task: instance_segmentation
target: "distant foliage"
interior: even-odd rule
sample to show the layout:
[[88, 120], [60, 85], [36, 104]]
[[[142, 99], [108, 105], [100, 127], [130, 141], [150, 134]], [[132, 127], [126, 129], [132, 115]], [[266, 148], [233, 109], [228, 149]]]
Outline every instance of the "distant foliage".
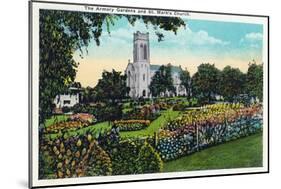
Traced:
[[202, 64], [198, 67], [198, 71], [193, 75], [192, 80], [192, 92], [193, 96], [198, 97], [201, 102], [205, 103], [209, 103], [214, 99], [214, 95], [218, 94], [218, 89], [219, 85], [218, 84], [220, 76], [220, 71], [216, 68], [214, 64], [210, 64], [208, 63], [206, 64]]
[[190, 74], [188, 70], [182, 70], [180, 73], [181, 86], [182, 84], [185, 88], [187, 93], [188, 98], [189, 97], [191, 96], [191, 78]]
[[261, 101], [263, 101], [263, 65], [261, 64], [259, 65], [254, 62], [250, 64], [246, 77], [246, 90], [248, 94], [252, 97], [257, 98]]
[[154, 97], [160, 96], [160, 94], [165, 94], [166, 92], [170, 92], [174, 94], [176, 90], [173, 84], [171, 65], [169, 64], [167, 65], [163, 65], [158, 69], [153, 77], [152, 76], [151, 82], [149, 88], [152, 95]]
[[222, 95], [226, 101], [228, 101], [233, 102], [236, 98], [237, 100], [237, 96], [244, 93], [245, 91], [245, 85], [246, 75], [241, 72], [238, 68], [233, 68], [229, 66], [226, 66], [222, 71], [220, 76], [219, 87], [219, 91], [218, 93]]

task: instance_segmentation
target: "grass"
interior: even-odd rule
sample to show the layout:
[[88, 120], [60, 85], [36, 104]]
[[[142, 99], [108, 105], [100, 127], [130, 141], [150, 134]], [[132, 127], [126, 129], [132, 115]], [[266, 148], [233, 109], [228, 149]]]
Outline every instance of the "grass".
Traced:
[[173, 161], [165, 162], [163, 168], [163, 172], [183, 171], [219, 169], [234, 168], [257, 167], [262, 167], [262, 133], [257, 134], [253, 135], [233, 141], [209, 148], [181, 158]]
[[67, 120], [68, 116], [66, 115], [53, 115], [51, 118], [46, 120], [45, 126], [47, 127], [55, 123], [56, 122], [56, 118], [58, 123], [59, 122]]
[[[169, 110], [163, 111], [162, 110], [161, 116], [160, 116], [155, 120], [145, 129], [140, 130], [136, 131], [124, 131], [120, 132], [121, 137], [126, 138], [138, 137], [142, 137], [153, 136], [155, 132], [156, 132], [165, 124], [170, 120], [171, 120], [179, 116], [180, 111], [174, 111], [170, 109]], [[80, 135], [85, 133], [88, 132], [92, 133], [95, 137], [99, 132], [102, 132], [110, 128], [112, 128], [111, 127], [106, 120], [105, 122], [98, 123], [84, 128], [70, 131], [68, 131], [66, 135], [69, 137], [77, 135]], [[52, 134], [48, 134], [45, 136], [53, 140], [54, 139], [56, 138], [61, 134], [57, 133], [53, 133]], [[48, 126], [54, 123], [55, 117], [54, 119], [54, 116], [46, 121], [46, 125]], [[67, 116], [57, 116], [57, 119], [61, 121], [67, 119]]]
[[170, 109], [169, 110], [163, 111], [159, 117], [155, 120], [145, 129], [140, 130], [136, 131], [126, 131], [120, 132], [121, 137], [126, 138], [137, 137], [135, 136], [141, 137], [154, 136], [152, 135], [160, 129], [158, 128], [160, 128], [170, 120], [174, 119], [174, 118], [178, 117], [180, 112], [178, 111], [174, 111]]

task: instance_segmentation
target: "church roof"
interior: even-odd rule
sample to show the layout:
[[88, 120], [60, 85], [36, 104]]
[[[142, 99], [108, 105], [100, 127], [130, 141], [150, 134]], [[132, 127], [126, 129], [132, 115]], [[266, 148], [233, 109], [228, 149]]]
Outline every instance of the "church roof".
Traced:
[[[180, 73], [182, 69], [181, 68], [180, 66], [175, 66], [171, 65], [172, 71], [172, 73]], [[157, 71], [160, 67], [162, 65], [150, 65], [150, 70], [153, 71]]]

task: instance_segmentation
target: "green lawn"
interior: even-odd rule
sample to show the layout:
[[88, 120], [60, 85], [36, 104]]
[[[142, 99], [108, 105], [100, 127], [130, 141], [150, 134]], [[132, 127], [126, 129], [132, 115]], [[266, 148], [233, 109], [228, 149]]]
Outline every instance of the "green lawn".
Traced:
[[59, 122], [67, 120], [68, 116], [69, 115], [54, 115], [49, 119], [47, 119], [45, 124], [46, 126], [47, 127], [55, 123], [56, 118], [58, 123]]
[[160, 116], [155, 120], [145, 129], [140, 130], [136, 131], [128, 131], [120, 132], [121, 137], [127, 138], [134, 137], [138, 136], [139, 137], [153, 136], [154, 132], [157, 132], [161, 126], [162, 127], [165, 124], [170, 120], [175, 118], [178, 117], [178, 116], [180, 112], [178, 111], [174, 111], [170, 109], [171, 110], [168, 110], [161, 112], [161, 116]]
[[184, 171], [197, 170], [218, 169], [231, 168], [254, 167], [262, 167], [262, 135], [263, 134], [259, 133], [254, 135], [233, 141], [209, 148], [181, 158], [179, 159], [164, 163], [163, 172]]

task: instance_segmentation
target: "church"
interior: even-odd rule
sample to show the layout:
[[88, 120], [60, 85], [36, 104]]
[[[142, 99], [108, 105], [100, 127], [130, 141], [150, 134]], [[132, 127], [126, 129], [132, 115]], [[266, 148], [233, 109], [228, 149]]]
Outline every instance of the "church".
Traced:
[[[130, 88], [129, 96], [133, 98], [141, 98], [139, 97], [148, 98], [152, 98], [149, 90], [149, 86], [152, 79], [155, 73], [160, 67], [160, 65], [154, 65], [150, 64], [150, 56], [149, 37], [149, 33], [142, 33], [138, 31], [133, 35], [133, 63], [129, 59], [125, 73], [127, 76], [126, 86]], [[181, 85], [180, 74], [182, 70], [180, 66], [172, 66], [172, 72], [173, 84], [176, 89], [176, 96], [185, 96], [187, 93], [185, 87]], [[161, 96], [167, 95], [168, 96], [174, 96], [175, 94], [170, 94], [167, 90], [166, 94], [161, 94]]]

